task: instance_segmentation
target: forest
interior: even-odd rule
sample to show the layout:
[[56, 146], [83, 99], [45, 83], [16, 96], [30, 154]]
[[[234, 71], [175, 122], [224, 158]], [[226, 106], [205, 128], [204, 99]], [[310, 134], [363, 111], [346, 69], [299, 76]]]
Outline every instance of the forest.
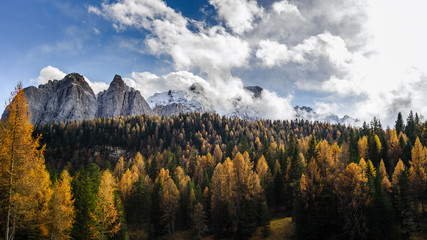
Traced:
[[224, 239], [249, 239], [260, 226], [263, 236], [268, 237], [270, 233], [270, 220], [276, 216], [290, 216], [295, 224], [295, 239], [407, 239], [415, 233], [426, 234], [427, 166], [427, 122], [422, 122], [417, 114], [410, 113], [406, 120], [399, 112], [393, 129], [383, 127], [377, 118], [359, 128], [300, 120], [282, 121], [265, 120], [252, 122], [205, 113], [192, 113], [169, 117], [141, 115], [132, 117], [102, 118], [91, 120], [34, 126], [29, 121], [28, 107], [21, 87], [17, 86], [7, 109], [9, 116], [0, 123], [0, 230], [5, 239], [130, 239], [131, 232], [137, 230], [143, 233], [143, 238], [150, 239], [173, 235], [177, 231], [190, 231], [192, 239], [202, 239], [208, 236]]

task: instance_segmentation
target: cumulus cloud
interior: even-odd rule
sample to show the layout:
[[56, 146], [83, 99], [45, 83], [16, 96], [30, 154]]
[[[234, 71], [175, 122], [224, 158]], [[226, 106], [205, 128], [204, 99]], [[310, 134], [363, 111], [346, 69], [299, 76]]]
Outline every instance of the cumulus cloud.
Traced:
[[46, 67], [45, 67], [40, 70], [40, 74], [35, 80], [36, 83], [39, 84], [44, 84], [48, 82], [50, 80], [60, 80], [64, 78], [66, 74], [57, 68], [52, 66], [48, 66]]
[[326, 32], [316, 36], [312, 36], [306, 39], [301, 43], [289, 49], [285, 44], [281, 44], [277, 42], [268, 40], [261, 40], [259, 44], [259, 48], [256, 53], [256, 55], [262, 62], [267, 67], [279, 66], [291, 62], [302, 64], [306, 64], [310, 62], [312, 64], [316, 63], [319, 57], [323, 56], [328, 58], [329, 62], [334, 65], [338, 69], [343, 69], [352, 59], [353, 55], [347, 49], [344, 41], [340, 37], [331, 35], [330, 33]]
[[[102, 16], [112, 21], [115, 28], [120, 31], [130, 28], [144, 29], [152, 33], [145, 40], [147, 48], [154, 54], [170, 56], [177, 71], [160, 77], [150, 73], [132, 73], [132, 77], [125, 80], [132, 86], [136, 87], [146, 97], [163, 90], [188, 88], [192, 83], [200, 83], [204, 89], [205, 94], [218, 113], [227, 115], [234, 110], [235, 99], [239, 97], [241, 103], [255, 107], [255, 102], [250, 94], [244, 89], [242, 80], [232, 75], [231, 70], [237, 67], [246, 67], [249, 63], [251, 52], [250, 43], [237, 35], [251, 29], [253, 21], [262, 11], [255, 1], [210, 1], [218, 9], [219, 17], [225, 17], [228, 5], [235, 7], [241, 6], [239, 19], [244, 19], [237, 26], [233, 19], [229, 18], [225, 19], [227, 26], [231, 28], [233, 32], [228, 32], [226, 28], [219, 26], [208, 27], [194, 20], [189, 20], [166, 5], [162, 0], [122, 0], [111, 4], [103, 3], [100, 8], [90, 7], [88, 11]], [[263, 115], [275, 118], [280, 115], [282, 119], [293, 116], [290, 98], [279, 98], [277, 94], [266, 91], [264, 100], [272, 103], [264, 103], [265, 106], [274, 106], [275, 110]], [[202, 78], [189, 72], [197, 70], [207, 77]], [[258, 107], [259, 111], [263, 112], [273, 107]]]
[[92, 89], [93, 90], [95, 94], [99, 94], [98, 93], [107, 89], [108, 89], [109, 85], [104, 82], [93, 82], [87, 78], [85, 77], [84, 77], [86, 81]]
[[[117, 31], [125, 31], [130, 28], [145, 31], [141, 38], [147, 49], [137, 51], [164, 57], [172, 62], [176, 72], [160, 76], [149, 73], [133, 73], [128, 82], [141, 90], [145, 97], [159, 91], [184, 88], [195, 82], [203, 84], [212, 101], [225, 112], [230, 110], [237, 97], [242, 105], [241, 110], [250, 105], [253, 110], [274, 118], [278, 112], [291, 112], [292, 96], [283, 98], [272, 92], [264, 91], [262, 104], [252, 98], [243, 88], [243, 80], [233, 74], [235, 69], [255, 75], [261, 70], [275, 72], [272, 76], [287, 76], [279, 79], [257, 76], [265, 82], [283, 81], [283, 85], [294, 87], [298, 90], [310, 92], [317, 97], [313, 104], [318, 112], [338, 111], [368, 121], [374, 116], [380, 117], [386, 124], [391, 123], [398, 111], [407, 112], [409, 108], [427, 115], [427, 109], [423, 105], [427, 95], [426, 77], [427, 67], [423, 52], [427, 52], [427, 33], [416, 26], [427, 22], [423, 10], [426, 6], [414, 0], [410, 0], [411, 4], [404, 4], [382, 1], [354, 0], [303, 0], [279, 0], [262, 6], [254, 0], [210, 0], [220, 21], [217, 25], [210, 25], [188, 18], [171, 8], [163, 0], [119, 0], [113, 3], [104, 2], [99, 6], [90, 6], [88, 10], [109, 20]], [[278, 115], [289, 118], [292, 114]], [[276, 105], [286, 106], [279, 109]]]
[[225, 21], [227, 26], [234, 32], [238, 34], [242, 34], [246, 31], [253, 29], [254, 20], [258, 17], [262, 17], [263, 12], [263, 8], [258, 6], [257, 1], [253, 0], [209, 0], [210, 4], [216, 8], [218, 16]]
[[284, 1], [275, 2], [272, 4], [272, 8], [276, 13], [281, 14], [293, 14], [302, 18], [303, 18], [300, 12], [299, 11], [297, 6], [290, 3], [286, 0], [282, 0]]

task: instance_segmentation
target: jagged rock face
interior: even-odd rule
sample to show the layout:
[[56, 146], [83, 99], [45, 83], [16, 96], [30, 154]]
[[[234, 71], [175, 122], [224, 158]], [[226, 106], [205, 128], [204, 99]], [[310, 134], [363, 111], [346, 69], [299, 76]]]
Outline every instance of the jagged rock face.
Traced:
[[[100, 93], [97, 98], [90, 86], [80, 74], [74, 73], [67, 75], [63, 80], [52, 80], [45, 84], [41, 85], [37, 88], [32, 86], [24, 89], [24, 93], [27, 98], [31, 115], [31, 122], [35, 124], [54, 123], [71, 121], [75, 120], [80, 121], [87, 119], [93, 119], [99, 117], [114, 117], [122, 115], [124, 116], [144, 114], [153, 114], [151, 109], [140, 93], [140, 92], [126, 85], [120, 76], [116, 75], [108, 89]], [[6, 117], [7, 113], [5, 112], [2, 117]]]
[[110, 85], [108, 89], [98, 94], [98, 116], [105, 117], [129, 116], [144, 114], [152, 114], [152, 110], [147, 103], [140, 93], [140, 92], [126, 85], [120, 76], [116, 75]]
[[244, 87], [244, 89], [249, 91], [254, 94], [252, 95], [256, 98], [260, 98], [263, 90], [264, 89], [258, 86], [246, 86], [248, 87]]
[[34, 87], [29, 87], [24, 89], [24, 93], [27, 97], [31, 114], [31, 122], [34, 124], [41, 124], [49, 122], [63, 122], [75, 120], [80, 121], [86, 119], [95, 118], [97, 109], [96, 106], [96, 98], [93, 91], [84, 79], [84, 77], [76, 73], [72, 73], [67, 75], [64, 79], [60, 81], [56, 80], [50, 81], [47, 84], [41, 85], [38, 88]]

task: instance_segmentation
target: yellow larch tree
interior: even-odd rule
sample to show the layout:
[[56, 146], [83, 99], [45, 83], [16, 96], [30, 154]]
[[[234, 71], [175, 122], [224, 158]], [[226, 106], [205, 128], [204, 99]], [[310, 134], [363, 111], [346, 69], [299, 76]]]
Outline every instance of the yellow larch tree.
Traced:
[[368, 159], [368, 140], [366, 136], [362, 136], [364, 137], [360, 138], [357, 144], [357, 147], [360, 158]]
[[71, 189], [71, 183], [72, 179], [67, 170], [64, 170], [61, 174], [60, 179], [54, 184], [53, 189], [53, 194], [50, 202], [50, 206], [49, 219], [51, 223], [50, 234], [52, 239], [70, 239], [69, 234], [73, 225], [75, 216], [74, 203], [73, 195]]
[[423, 212], [424, 212], [424, 203], [422, 195], [426, 190], [427, 184], [427, 152], [420, 141], [418, 137], [415, 142], [414, 148], [412, 150], [412, 159], [410, 162], [410, 178], [416, 197], [421, 199], [421, 203]]
[[124, 158], [122, 157], [121, 156], [116, 164], [114, 171], [114, 176], [118, 182], [120, 180], [125, 172], [125, 169]]
[[379, 170], [379, 174], [381, 175], [382, 179], [382, 185], [385, 191], [386, 190], [387, 192], [391, 192], [391, 183], [389, 179], [389, 175], [387, 173], [385, 165], [383, 160], [381, 158]]
[[264, 186], [272, 181], [272, 176], [269, 168], [265, 158], [262, 154], [259, 160], [256, 167], [256, 171], [261, 181]]
[[352, 239], [357, 239], [366, 236], [367, 230], [366, 219], [363, 218], [363, 209], [369, 204], [371, 200], [367, 191], [367, 185], [368, 179], [361, 166], [351, 162], [340, 175], [335, 186], [335, 193], [338, 198], [341, 213], [343, 214], [344, 220], [344, 232]]
[[169, 235], [174, 233], [175, 221], [176, 213], [178, 209], [179, 199], [179, 191], [169, 174], [169, 170], [162, 168], [156, 181], [156, 182], [160, 182], [163, 186], [162, 192], [160, 193], [161, 198], [160, 205], [162, 213], [160, 219], [164, 224]]
[[[30, 121], [30, 115], [27, 102], [21, 84], [18, 84], [10, 99], [10, 102], [6, 109], [7, 115], [4, 121], [0, 122], [0, 176], [1, 200], [2, 207], [5, 211], [4, 222], [2, 221], [5, 227], [5, 239], [9, 240], [13, 239], [17, 230], [32, 228], [37, 226], [41, 227], [46, 223], [48, 210], [48, 205], [52, 192], [50, 188], [51, 182], [48, 173], [45, 168], [43, 152], [44, 148], [39, 144], [40, 137], [34, 139], [32, 136], [33, 126]], [[43, 227], [41, 232], [45, 234]]]
[[405, 170], [405, 167], [403, 162], [400, 158], [399, 161], [397, 163], [392, 176], [392, 185], [393, 187], [397, 187], [399, 182], [399, 178], [404, 170]]
[[138, 175], [137, 171], [132, 171], [128, 169], [127, 169], [120, 180], [119, 184], [118, 185], [118, 190], [123, 201], [126, 201], [127, 199], [131, 194], [132, 189], [133, 185], [138, 179], [139, 175]]
[[118, 212], [115, 205], [114, 197], [114, 193], [116, 186], [114, 178], [109, 170], [105, 170], [102, 174], [101, 178], [101, 182], [99, 187], [95, 204], [95, 210], [91, 214], [94, 224], [92, 227], [92, 235], [94, 239], [100, 239], [102, 240], [107, 238], [107, 235], [112, 236], [118, 232], [120, 228], [120, 223], [118, 220]]
[[389, 147], [387, 153], [389, 161], [392, 167], [393, 166], [397, 163], [397, 162], [402, 153], [402, 148], [400, 145], [398, 137], [395, 129], [394, 128], [391, 132], [389, 141], [388, 142]]

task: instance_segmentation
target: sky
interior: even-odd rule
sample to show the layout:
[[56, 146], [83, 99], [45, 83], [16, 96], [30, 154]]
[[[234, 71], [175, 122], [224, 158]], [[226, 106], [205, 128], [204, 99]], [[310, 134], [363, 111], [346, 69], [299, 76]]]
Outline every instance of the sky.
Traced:
[[[231, 100], [240, 95], [243, 101], [270, 119], [293, 119], [293, 106], [300, 105], [310, 106], [319, 113], [333, 112], [341, 116], [348, 115], [368, 122], [376, 116], [386, 125], [393, 125], [399, 111], [406, 115], [411, 110], [427, 117], [427, 29], [427, 2], [422, 0], [238, 0], [60, 0], [3, 0], [0, 5], [0, 84], [0, 102], [2, 111], [11, 92], [19, 81], [25, 86], [42, 84], [52, 79], [60, 79], [67, 73], [77, 72], [85, 76], [96, 93], [106, 89], [116, 73], [120, 74], [130, 86], [138, 88], [146, 99], [156, 92], [185, 88], [196, 82], [205, 88], [211, 101], [225, 113], [229, 111]], [[262, 99], [256, 101], [246, 96], [242, 86], [258, 85], [265, 89]]]

